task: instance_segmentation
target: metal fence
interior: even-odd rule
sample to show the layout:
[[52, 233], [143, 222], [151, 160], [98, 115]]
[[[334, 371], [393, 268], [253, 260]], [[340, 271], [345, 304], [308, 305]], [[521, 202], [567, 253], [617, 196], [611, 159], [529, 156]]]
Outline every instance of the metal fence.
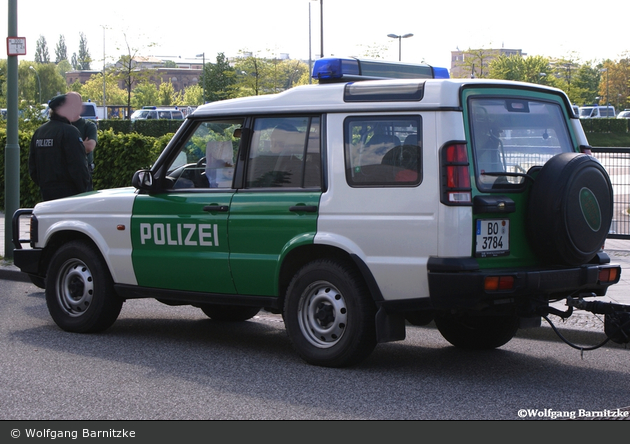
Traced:
[[619, 239], [630, 239], [630, 148], [604, 147], [594, 147], [592, 150], [593, 154], [602, 164], [606, 169], [610, 177], [613, 188], [614, 200], [614, 210], [612, 222], [608, 237]]

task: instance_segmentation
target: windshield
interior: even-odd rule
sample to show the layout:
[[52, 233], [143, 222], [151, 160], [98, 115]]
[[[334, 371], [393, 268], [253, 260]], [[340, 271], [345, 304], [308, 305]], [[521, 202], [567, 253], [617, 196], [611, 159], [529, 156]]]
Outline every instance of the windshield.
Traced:
[[473, 150], [478, 188], [485, 191], [518, 188], [526, 181], [525, 175], [533, 166], [541, 166], [558, 153], [574, 151], [565, 117], [560, 104], [553, 102], [539, 101], [528, 99], [482, 98], [473, 97], [469, 101]]
[[579, 117], [591, 117], [593, 110], [593, 108], [591, 107], [581, 107], [580, 110]]

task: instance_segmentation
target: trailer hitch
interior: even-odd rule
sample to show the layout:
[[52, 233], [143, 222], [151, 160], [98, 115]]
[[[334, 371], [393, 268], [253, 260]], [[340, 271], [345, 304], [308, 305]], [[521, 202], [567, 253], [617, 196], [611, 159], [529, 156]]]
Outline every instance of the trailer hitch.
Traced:
[[574, 307], [586, 311], [596, 314], [604, 314], [604, 332], [609, 340], [621, 344], [626, 344], [630, 342], [630, 306], [613, 303], [597, 301], [585, 301], [582, 297], [574, 298], [570, 296], [565, 299], [570, 309]]

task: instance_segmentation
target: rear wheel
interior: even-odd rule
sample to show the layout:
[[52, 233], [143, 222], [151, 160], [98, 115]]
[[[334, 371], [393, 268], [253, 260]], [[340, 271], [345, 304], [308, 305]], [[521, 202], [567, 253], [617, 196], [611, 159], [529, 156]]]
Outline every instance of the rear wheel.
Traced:
[[259, 307], [240, 306], [213, 304], [204, 304], [199, 307], [207, 316], [216, 321], [235, 322], [241, 322], [253, 318], [260, 311]]
[[123, 300], [116, 295], [109, 269], [98, 251], [84, 242], [80, 241], [72, 241], [63, 245], [54, 253], [49, 266], [46, 281], [46, 302], [52, 318], [59, 327], [66, 331], [86, 333], [105, 330], [113, 324], [121, 311]]
[[515, 335], [519, 327], [519, 317], [510, 315], [500, 316], [441, 315], [435, 317], [435, 324], [442, 336], [450, 343], [459, 348], [473, 350], [480, 350], [497, 348], [509, 342]]
[[304, 266], [294, 277], [288, 288], [283, 316], [289, 337], [297, 353], [308, 363], [329, 367], [343, 367], [357, 364], [363, 360], [372, 352], [376, 345], [375, 320], [376, 308], [359, 273], [351, 267], [343, 263], [330, 260], [316, 260]]

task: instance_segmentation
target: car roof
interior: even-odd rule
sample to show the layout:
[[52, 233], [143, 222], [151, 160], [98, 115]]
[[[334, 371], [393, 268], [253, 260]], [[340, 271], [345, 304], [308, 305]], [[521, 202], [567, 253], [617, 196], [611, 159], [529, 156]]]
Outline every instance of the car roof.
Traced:
[[[565, 93], [558, 89], [550, 87], [521, 82], [481, 79], [404, 79], [402, 80], [373, 80], [359, 82], [318, 84], [298, 86], [277, 94], [245, 97], [215, 102], [200, 106], [191, 114], [189, 118], [199, 118], [217, 115], [233, 115], [258, 112], [262, 110], [266, 113], [287, 113], [299, 111], [316, 112], [366, 109], [369, 101], [369, 109], [389, 110], [409, 109], [412, 102], [414, 109], [433, 108], [461, 108], [460, 91], [462, 87], [473, 86], [486, 87], [493, 86], [543, 90], [562, 95], [567, 103], [570, 104]], [[407, 91], [413, 91], [413, 88], [422, 88], [422, 96], [413, 100], [404, 100], [394, 98], [398, 93], [403, 94]], [[368, 99], [348, 101], [344, 99], [346, 88], [364, 93]], [[382, 94], [380, 99], [369, 98], [370, 90], [376, 94]]]

